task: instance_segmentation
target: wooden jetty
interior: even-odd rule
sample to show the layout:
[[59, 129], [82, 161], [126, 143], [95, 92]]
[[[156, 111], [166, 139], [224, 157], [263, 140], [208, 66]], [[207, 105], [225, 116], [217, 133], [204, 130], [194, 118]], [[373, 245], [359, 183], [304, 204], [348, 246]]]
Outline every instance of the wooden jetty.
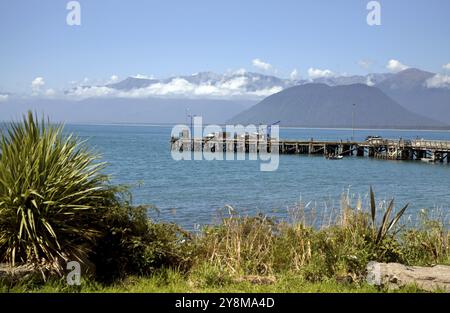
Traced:
[[225, 152], [244, 153], [278, 152], [280, 154], [316, 155], [331, 156], [342, 156], [346, 157], [350, 156], [367, 157], [394, 160], [419, 160], [433, 162], [445, 162], [450, 163], [450, 141], [429, 140], [421, 139], [410, 140], [404, 139], [387, 139], [376, 137], [368, 139], [364, 141], [318, 141], [313, 139], [305, 140], [291, 140], [287, 139], [271, 140], [267, 140], [264, 135], [248, 135], [229, 137], [224, 133], [202, 138], [189, 138], [186, 134], [171, 138], [171, 149], [175, 151], [195, 151], [212, 152], [221, 151]]

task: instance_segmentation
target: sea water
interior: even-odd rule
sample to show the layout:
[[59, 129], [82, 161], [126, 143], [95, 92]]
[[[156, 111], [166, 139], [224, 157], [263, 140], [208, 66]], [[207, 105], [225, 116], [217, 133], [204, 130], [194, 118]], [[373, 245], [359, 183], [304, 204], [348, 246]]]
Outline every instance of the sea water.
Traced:
[[[348, 157], [341, 160], [327, 160], [323, 156], [291, 155], [280, 155], [279, 168], [272, 172], [260, 172], [259, 161], [176, 161], [172, 159], [169, 141], [172, 127], [168, 126], [140, 125], [66, 125], [66, 131], [75, 133], [80, 137], [87, 140], [88, 145], [102, 154], [103, 160], [109, 163], [106, 172], [112, 176], [112, 182], [129, 185], [132, 191], [134, 204], [149, 204], [158, 208], [159, 214], [151, 210], [149, 214], [156, 219], [178, 223], [187, 228], [213, 222], [224, 207], [230, 206], [240, 213], [250, 215], [260, 213], [273, 215], [279, 218], [288, 218], [289, 209], [301, 206], [316, 211], [319, 217], [321, 211], [339, 207], [342, 194], [347, 194], [357, 204], [359, 198], [363, 204], [367, 202], [368, 189], [372, 186], [379, 200], [388, 200], [394, 197], [397, 208], [409, 202], [408, 214], [413, 216], [423, 209], [429, 209], [447, 215], [450, 207], [450, 164], [431, 164], [414, 161], [393, 161], [353, 157]], [[318, 129], [280, 128], [280, 139], [349, 140], [353, 133], [351, 129]], [[363, 140], [371, 134], [389, 138], [450, 140], [450, 131], [354, 130], [354, 140]]]

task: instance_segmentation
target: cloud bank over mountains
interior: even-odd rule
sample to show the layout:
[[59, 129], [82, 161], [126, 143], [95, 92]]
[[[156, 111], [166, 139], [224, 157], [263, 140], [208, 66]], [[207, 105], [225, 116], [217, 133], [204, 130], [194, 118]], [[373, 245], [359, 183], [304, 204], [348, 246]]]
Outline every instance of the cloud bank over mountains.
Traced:
[[[389, 60], [385, 66], [387, 73], [372, 73], [365, 75], [351, 75], [339, 73], [330, 69], [311, 67], [306, 71], [307, 76], [304, 80], [296, 67], [283, 78], [277, 77], [277, 69], [271, 64], [259, 58], [252, 59], [252, 64], [260, 73], [250, 72], [243, 69], [222, 74], [211, 72], [201, 72], [190, 75], [184, 75], [161, 79], [142, 74], [137, 74], [121, 80], [118, 75], [112, 75], [108, 78], [101, 81], [85, 78], [79, 82], [73, 81], [66, 90], [56, 90], [47, 86], [44, 77], [38, 76], [31, 81], [29, 97], [42, 98], [80, 100], [91, 98], [120, 98], [143, 99], [152, 97], [169, 98], [214, 99], [238, 99], [259, 100], [293, 86], [309, 83], [322, 83], [332, 86], [353, 84], [357, 83], [375, 86], [391, 76], [412, 68], [396, 59]], [[420, 84], [425, 88], [450, 89], [450, 63], [442, 65], [442, 73], [432, 73]], [[358, 65], [368, 71], [374, 62], [369, 60], [359, 60]], [[15, 96], [0, 92], [0, 102], [7, 101]]]
[[[373, 94], [364, 92], [368, 86], [380, 91], [410, 112], [450, 126], [450, 78], [444, 65], [442, 73], [433, 73], [409, 67], [396, 73], [396, 69], [405, 65], [389, 61], [393, 72], [385, 73], [372, 73], [365, 75], [346, 75], [338, 74], [328, 69], [310, 68], [307, 79], [302, 79], [297, 70], [293, 70], [289, 78], [280, 78], [273, 75], [250, 72], [243, 70], [221, 74], [210, 72], [201, 72], [186, 76], [175, 76], [164, 80], [140, 74], [120, 80], [117, 75], [113, 75], [101, 84], [95, 84], [91, 79], [86, 79], [63, 92], [56, 92], [47, 86], [44, 77], [38, 76], [31, 82], [32, 95], [24, 97], [0, 91], [0, 116], [11, 116], [31, 108], [36, 111], [50, 112], [60, 120], [106, 122], [116, 121], [125, 122], [137, 121], [166, 122], [178, 122], [183, 120], [183, 114], [188, 110], [207, 117], [209, 121], [225, 122], [225, 117], [230, 118], [252, 105], [275, 94], [279, 94], [295, 86], [299, 87], [313, 84], [333, 87], [338, 86], [360, 86], [361, 103], [369, 100]], [[92, 116], [92, 111], [104, 112], [105, 108], [115, 113], [107, 116]], [[321, 106], [339, 100], [329, 97]], [[302, 99], [291, 98], [293, 105]], [[282, 105], [271, 104], [283, 111]], [[145, 117], [141, 116], [141, 112], [146, 112]]]
[[230, 75], [227, 74], [221, 75], [209, 72], [203, 72], [187, 76], [175, 77], [163, 80], [144, 78], [141, 76], [129, 77], [123, 81], [115, 84], [110, 84], [103, 86], [78, 86], [66, 91], [65, 96], [73, 98], [108, 97], [131, 98], [165, 97], [172, 98], [178, 97], [195, 98], [244, 98], [255, 99], [265, 97], [278, 92], [282, 90], [290, 85], [289, 80], [285, 80], [270, 76], [253, 73], [237, 73]]

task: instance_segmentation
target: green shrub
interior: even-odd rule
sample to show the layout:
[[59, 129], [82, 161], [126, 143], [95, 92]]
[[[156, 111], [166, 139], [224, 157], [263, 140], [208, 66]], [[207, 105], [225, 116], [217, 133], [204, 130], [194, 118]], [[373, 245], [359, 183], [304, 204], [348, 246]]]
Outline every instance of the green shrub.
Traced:
[[190, 235], [177, 226], [170, 224], [158, 224], [150, 222], [147, 216], [147, 207], [131, 207], [131, 196], [125, 187], [109, 185], [107, 176], [100, 173], [106, 164], [98, 162], [98, 155], [89, 150], [84, 143], [71, 135], [63, 136], [63, 125], [53, 125], [44, 121], [38, 122], [30, 111], [22, 122], [8, 125], [7, 132], [1, 139], [0, 174], [0, 262], [33, 264], [43, 271], [56, 272], [62, 275], [67, 261], [78, 260], [88, 266], [95, 265], [98, 278], [106, 281], [132, 274], [148, 274], [161, 267], [176, 267], [181, 269], [189, 267], [192, 252]]
[[108, 210], [102, 218], [101, 224], [103, 228], [95, 246], [91, 258], [95, 264], [97, 279], [109, 283], [116, 279], [123, 278], [128, 275], [147, 275], [152, 273], [156, 270], [164, 267], [185, 270], [189, 268], [193, 251], [190, 235], [175, 224], [153, 223], [147, 218], [147, 208], [142, 206], [134, 207], [124, 204], [125, 205]]
[[22, 122], [9, 124], [6, 133], [1, 137], [0, 176], [0, 262], [36, 264], [61, 272], [64, 262], [68, 260], [84, 260], [95, 238], [99, 235], [96, 218], [100, 210], [117, 205], [116, 190], [108, 184], [108, 178], [100, 173], [105, 164], [97, 162], [98, 156], [87, 148], [84, 143], [72, 136], [63, 136], [61, 125], [53, 125], [43, 120], [39, 123], [30, 111]]

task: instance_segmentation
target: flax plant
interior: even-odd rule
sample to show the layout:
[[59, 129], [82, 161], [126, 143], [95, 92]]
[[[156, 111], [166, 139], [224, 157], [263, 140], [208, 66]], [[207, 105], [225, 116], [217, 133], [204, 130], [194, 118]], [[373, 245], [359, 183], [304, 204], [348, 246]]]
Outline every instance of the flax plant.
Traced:
[[11, 265], [22, 264], [31, 264], [48, 267], [60, 272], [63, 268], [63, 261], [72, 260], [83, 260], [89, 251], [90, 245], [98, 234], [96, 225], [99, 211], [116, 204], [115, 191], [108, 184], [108, 178], [100, 172], [106, 164], [98, 162], [98, 155], [88, 150], [84, 142], [71, 135], [64, 136], [62, 125], [53, 125], [43, 119], [39, 122], [34, 114], [29, 111], [22, 122], [9, 123], [1, 137], [0, 147], [0, 261]]

